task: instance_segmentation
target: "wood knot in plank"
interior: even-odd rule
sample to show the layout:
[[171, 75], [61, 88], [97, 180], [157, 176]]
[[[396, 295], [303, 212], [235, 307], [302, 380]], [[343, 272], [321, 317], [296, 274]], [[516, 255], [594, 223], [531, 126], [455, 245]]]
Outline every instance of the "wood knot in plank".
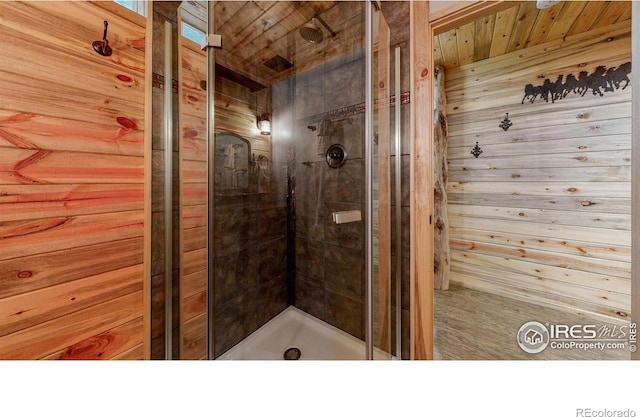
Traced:
[[190, 139], [195, 138], [198, 134], [198, 132], [194, 129], [185, 129], [184, 133], [183, 134], [184, 137]]
[[130, 119], [125, 117], [120, 116], [116, 118], [117, 123], [124, 127], [124, 128], [129, 129], [135, 130], [137, 129], [137, 125], [134, 121]]
[[106, 333], [101, 334], [75, 344], [67, 348], [61, 359], [99, 359], [103, 357], [109, 357], [127, 342], [131, 337], [122, 334]]
[[117, 79], [125, 83], [131, 83], [133, 80], [133, 78], [129, 76], [123, 74], [119, 74], [115, 77], [117, 77]]

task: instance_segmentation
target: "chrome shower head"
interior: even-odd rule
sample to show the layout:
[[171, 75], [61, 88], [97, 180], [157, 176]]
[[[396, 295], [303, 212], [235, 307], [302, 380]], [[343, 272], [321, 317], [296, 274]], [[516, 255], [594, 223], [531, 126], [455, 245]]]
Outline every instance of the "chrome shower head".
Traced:
[[315, 17], [308, 23], [301, 27], [299, 32], [303, 39], [307, 41], [314, 44], [322, 42], [323, 38], [323, 34], [321, 28], [317, 25]]

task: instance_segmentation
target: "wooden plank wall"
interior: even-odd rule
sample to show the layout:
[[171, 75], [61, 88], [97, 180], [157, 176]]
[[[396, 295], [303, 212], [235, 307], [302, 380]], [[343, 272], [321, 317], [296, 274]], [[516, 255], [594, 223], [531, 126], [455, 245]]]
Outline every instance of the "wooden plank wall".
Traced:
[[392, 297], [391, 228], [391, 122], [390, 92], [391, 86], [391, 60], [390, 29], [383, 15], [379, 13], [377, 52], [374, 58], [376, 62], [374, 75], [374, 97], [379, 104], [374, 110], [374, 115], [377, 119], [377, 136], [378, 182], [374, 186], [377, 190], [377, 197], [374, 202], [373, 226], [375, 239], [373, 243], [374, 251], [374, 262], [377, 261], [377, 277], [374, 273], [374, 285], [378, 288], [374, 288], [374, 346], [384, 352], [392, 354]]
[[[538, 99], [532, 104], [523, 100], [525, 84], [541, 85], [546, 78], [554, 82], [560, 74], [592, 73], [598, 65], [618, 66], [631, 60], [630, 22], [627, 21], [447, 71], [446, 82], [450, 133], [448, 151], [449, 164], [448, 207], [451, 230], [451, 281], [473, 288], [561, 308], [619, 318], [630, 314], [631, 194], [631, 86], [598, 96], [589, 91], [584, 97], [573, 93], [554, 103]], [[497, 127], [507, 111], [514, 125], [506, 132]], [[477, 141], [484, 152], [476, 159], [469, 153]]]
[[[0, 214], [0, 359], [99, 359], [148, 357], [147, 316], [144, 304], [147, 274], [143, 259], [145, 163], [144, 141], [145, 77], [145, 19], [111, 2], [0, 2]], [[92, 49], [92, 42], [102, 38], [105, 19], [109, 22], [108, 38], [114, 55], [103, 58]]]
[[180, 104], [179, 108], [180, 156], [179, 170], [180, 180], [180, 255], [181, 259], [180, 286], [180, 350], [182, 359], [206, 359], [208, 354], [207, 324], [208, 276], [207, 262], [208, 256], [208, 235], [207, 224], [208, 220], [207, 121], [207, 108], [206, 85], [202, 85], [201, 81], [207, 81], [207, 53], [192, 41], [180, 36], [179, 60], [181, 64], [178, 77]]
[[410, 214], [410, 268], [411, 272], [410, 283], [410, 302], [411, 318], [410, 323], [411, 359], [433, 359], [434, 297], [434, 231], [433, 220], [434, 208], [433, 125], [429, 116], [433, 110], [433, 50], [432, 45], [433, 33], [429, 18], [429, 1], [417, 1], [410, 4], [410, 47], [411, 87], [410, 120], [411, 132], [410, 197], [411, 201]]

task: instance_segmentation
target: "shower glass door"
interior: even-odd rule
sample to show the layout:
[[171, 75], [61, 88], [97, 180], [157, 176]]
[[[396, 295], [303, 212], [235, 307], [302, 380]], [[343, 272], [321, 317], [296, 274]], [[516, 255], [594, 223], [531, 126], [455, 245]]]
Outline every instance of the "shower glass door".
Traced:
[[[359, 342], [356, 357], [364, 358], [365, 290], [365, 161], [364, 156], [365, 2], [304, 2], [218, 1], [209, 3], [212, 33], [222, 36], [222, 47], [209, 49], [215, 60], [209, 64], [215, 72], [214, 115], [213, 119], [210, 196], [212, 252], [209, 261], [213, 290], [211, 294], [212, 356], [227, 358], [233, 350], [277, 316], [292, 310], [324, 329], [327, 325], [342, 338]], [[328, 347], [317, 355], [302, 348], [302, 358], [334, 359]], [[352, 221], [335, 223], [333, 213], [350, 213]], [[288, 344], [273, 353], [273, 359], [282, 358]], [[327, 161], [328, 153], [342, 159], [334, 164]]]
[[[325, 346], [318, 352], [302, 351], [302, 359], [340, 359], [391, 358], [400, 349], [394, 338], [400, 333], [394, 301], [399, 292], [391, 276], [397, 265], [391, 258], [391, 225], [394, 217], [391, 178], [392, 133], [394, 109], [390, 104], [393, 93], [389, 30], [381, 13], [368, 2], [332, 2], [190, 1], [179, 4], [156, 3], [153, 14], [171, 23], [154, 27], [156, 49], [165, 51], [166, 77], [157, 90], [172, 111], [166, 128], [176, 130], [154, 154], [154, 169], [165, 174], [164, 182], [173, 186], [166, 191], [165, 218], [171, 220], [164, 259], [158, 250], [157, 263], [167, 261], [164, 290], [154, 290], [153, 308], [158, 357], [189, 359], [233, 358], [228, 354], [273, 320], [292, 311], [321, 330], [333, 332], [328, 341], [305, 341], [306, 345]], [[269, 358], [282, 359], [286, 345], [271, 353]], [[266, 359], [264, 352], [243, 358]]]
[[178, 64], [178, 127], [179, 135], [177, 159], [179, 207], [178, 225], [179, 235], [178, 243], [180, 272], [178, 290], [172, 298], [178, 300], [179, 307], [178, 314], [180, 325], [179, 332], [173, 336], [179, 338], [179, 358], [184, 359], [196, 360], [208, 358], [208, 301], [209, 296], [207, 266], [209, 241], [207, 235], [208, 207], [208, 158], [207, 153], [208, 141], [207, 108], [208, 73], [207, 52], [201, 48], [200, 42], [207, 29], [207, 2], [182, 2], [178, 12], [178, 29], [179, 36], [177, 60]]

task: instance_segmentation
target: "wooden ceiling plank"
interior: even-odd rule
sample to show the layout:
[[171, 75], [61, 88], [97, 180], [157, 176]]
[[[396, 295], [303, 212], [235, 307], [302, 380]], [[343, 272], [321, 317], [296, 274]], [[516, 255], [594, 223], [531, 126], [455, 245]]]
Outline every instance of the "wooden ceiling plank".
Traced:
[[[268, 30], [261, 36], [256, 38], [252, 41], [241, 45], [233, 52], [243, 64], [249, 66], [260, 66], [266, 61], [276, 55], [280, 55], [289, 60], [293, 59], [288, 50], [294, 49], [294, 36], [297, 36], [298, 28], [312, 19], [318, 9], [318, 5], [311, 7], [310, 2], [287, 2], [291, 12], [280, 24]], [[335, 2], [313, 2], [316, 3], [322, 3], [321, 7], [329, 7], [337, 4]], [[333, 20], [327, 18], [326, 21], [335, 31], [339, 32], [338, 27], [334, 26]], [[272, 8], [269, 12], [280, 13], [284, 12]], [[285, 31], [281, 29], [284, 27], [293, 27], [293, 30]], [[323, 32], [328, 35], [324, 29]]]
[[538, 14], [537, 18], [526, 45], [528, 47], [534, 46], [545, 42], [545, 40], [561, 10], [561, 7], [556, 6], [541, 10]]
[[246, 27], [248, 23], [255, 21], [258, 17], [265, 12], [253, 2], [246, 2], [234, 15], [233, 17], [220, 26], [216, 26], [216, 33], [223, 36], [223, 48], [225, 43], [232, 42], [235, 37]]
[[[581, 53], [585, 62], [597, 61], [597, 56], [602, 53], [598, 48], [612, 48], [616, 42], [628, 42], [630, 35], [630, 25], [628, 21], [593, 31], [584, 32], [573, 36], [539, 45], [509, 54], [505, 54], [492, 60], [490, 65], [484, 65], [475, 69], [474, 75], [479, 78], [486, 79], [490, 77], [499, 78], [504, 72], [504, 68], [510, 61], [510, 79], [516, 76], [516, 72], [523, 70], [530, 75], [532, 67], [561, 59], [563, 55], [574, 53]], [[464, 70], [456, 70], [447, 73], [447, 88], [462, 88], [459, 84], [464, 78]], [[607, 41], [609, 36], [615, 38], [611, 43]], [[591, 70], [591, 68], [581, 68], [580, 70]], [[518, 63], [514, 65], [514, 58]]]
[[243, 1], [216, 1], [214, 8], [215, 23], [216, 31], [220, 28], [236, 14], [247, 2]]
[[300, 2], [295, 2], [291, 4], [287, 2], [276, 2], [277, 4], [270, 8], [266, 13], [278, 21], [288, 32], [294, 30], [303, 25], [307, 21], [303, 14], [299, 10], [304, 7], [304, 4]]
[[438, 35], [434, 37], [434, 54], [433, 52], [434, 60], [434, 65], [436, 66], [443, 67], [444, 65], [444, 59], [443, 59], [441, 47], [440, 42], [440, 37], [443, 35]]
[[248, 67], [264, 66], [262, 64], [270, 59], [275, 55], [279, 55], [293, 63], [295, 56], [295, 43], [294, 39], [296, 34], [294, 32], [290, 32], [275, 41], [265, 45], [253, 42], [243, 46], [239, 51], [234, 51], [234, 55], [239, 64]]
[[588, 1], [581, 13], [577, 18], [567, 35], [570, 36], [588, 31], [597, 20], [607, 6], [608, 2], [598, 1]]
[[319, 15], [323, 13], [327, 10], [333, 7], [336, 3], [335, 1], [308, 1], [310, 2], [305, 2], [316, 12], [313, 14], [317, 14]]
[[272, 8], [277, 2], [278, 1], [255, 1], [254, 3], [259, 7], [265, 12]]
[[[361, 2], [353, 2], [348, 1], [346, 2], [339, 2], [335, 7], [331, 7], [322, 11], [320, 14], [322, 18], [335, 32], [339, 32], [337, 28], [344, 27], [346, 22], [351, 20], [355, 15], [361, 15], [364, 20], [364, 7]], [[319, 23], [318, 23], [322, 28], [324, 33], [327, 34], [324, 27]], [[328, 1], [323, 3], [329, 3]]]
[[[243, 62], [257, 56], [255, 51], [263, 51], [282, 39], [290, 32], [294, 31], [299, 27], [310, 20], [313, 15], [313, 10], [308, 6], [298, 3], [294, 3], [293, 7], [288, 3], [282, 2], [291, 12], [278, 22], [279, 24], [267, 30], [261, 37], [240, 45], [234, 53], [237, 55], [239, 60]], [[271, 8], [269, 14], [275, 17], [286, 14], [286, 11], [278, 8]], [[274, 53], [269, 54], [262, 54], [265, 60], [269, 59], [265, 56], [273, 57]], [[288, 59], [287, 54], [283, 55], [279, 54]], [[306, 16], [310, 16], [307, 20]]]
[[456, 30], [454, 29], [440, 35], [441, 50], [443, 57], [443, 61], [445, 69], [455, 68], [459, 66], [458, 55], [457, 39]]
[[307, 2], [294, 2], [293, 6], [292, 4], [293, 9], [290, 14], [286, 15], [286, 21], [282, 21], [288, 28], [291, 31], [297, 30], [300, 27], [311, 20], [315, 13], [315, 12], [310, 6]]
[[494, 14], [476, 20], [475, 31], [475, 39], [474, 58], [476, 62], [490, 57], [491, 45], [495, 25], [496, 15]]
[[520, 5], [513, 33], [512, 33], [507, 52], [511, 52], [525, 48], [539, 11], [536, 6], [536, 2], [530, 1], [532, 2], [525, 2]]
[[586, 2], [578, 1], [567, 1], [552, 26], [547, 36], [546, 41], [553, 41], [553, 40], [565, 38], [572, 27], [586, 6]]
[[309, 5], [305, 13], [317, 11], [320, 3], [323, 8], [330, 7], [321, 15], [327, 23], [338, 35], [333, 39], [326, 29], [322, 28], [325, 38], [321, 44], [311, 44], [303, 40], [299, 34], [297, 28], [274, 42], [262, 48], [249, 44], [250, 49], [238, 53], [239, 58], [244, 58], [243, 66], [247, 67], [252, 66], [260, 71], [264, 67], [263, 63], [277, 54], [293, 62], [295, 66], [288, 70], [277, 74], [270, 72], [272, 81], [281, 80], [319, 64], [322, 60], [327, 61], [352, 50], [358, 45], [362, 48], [362, 40], [364, 35], [362, 23], [363, 5], [358, 2], [313, 2], [313, 8]]
[[261, 36], [271, 29], [280, 27], [278, 20], [274, 18], [261, 8], [262, 12], [256, 19], [249, 23], [243, 28], [239, 32], [235, 32], [234, 36], [230, 37], [226, 42], [227, 49], [236, 49], [237, 46], [246, 44]]
[[603, 12], [598, 19], [590, 29], [592, 30], [610, 25], [616, 22], [618, 18], [622, 15], [627, 7], [629, 7], [628, 1], [611, 1]]
[[497, 13], [495, 21], [495, 25], [490, 52], [490, 57], [501, 55], [506, 52], [515, 23], [518, 14], [519, 6], [516, 6]]
[[[343, 42], [348, 49], [361, 42], [361, 29], [345, 27], [354, 24], [353, 14], [363, 6], [358, 2], [312, 1], [283, 2], [278, 1], [240, 2], [236, 1], [216, 2], [216, 18], [219, 23], [217, 32], [223, 35], [223, 50], [218, 54], [222, 62], [234, 70], [258, 80], [262, 83], [293, 75], [334, 56]], [[434, 62], [450, 69], [491, 57], [575, 35], [594, 28], [599, 28], [631, 18], [630, 1], [565, 1], [561, 5], [538, 11], [533, 1], [527, 1], [513, 6], [441, 34], [434, 38]], [[324, 27], [325, 40], [319, 45], [308, 44], [299, 37], [298, 28], [309, 21], [316, 14], [320, 14], [339, 36], [332, 40]], [[282, 73], [276, 73], [262, 64], [275, 55], [280, 55], [294, 63], [295, 67]], [[352, 40], [340, 39], [341, 35], [358, 37]]]
[[458, 61], [459, 65], [469, 64], [474, 62], [475, 50], [475, 21], [470, 22], [470, 23], [463, 25], [456, 30], [456, 37], [458, 49]]
[[632, 6], [631, 2], [627, 2], [627, 8], [621, 13], [619, 17], [616, 21], [616, 23], [631, 19], [632, 11]]

